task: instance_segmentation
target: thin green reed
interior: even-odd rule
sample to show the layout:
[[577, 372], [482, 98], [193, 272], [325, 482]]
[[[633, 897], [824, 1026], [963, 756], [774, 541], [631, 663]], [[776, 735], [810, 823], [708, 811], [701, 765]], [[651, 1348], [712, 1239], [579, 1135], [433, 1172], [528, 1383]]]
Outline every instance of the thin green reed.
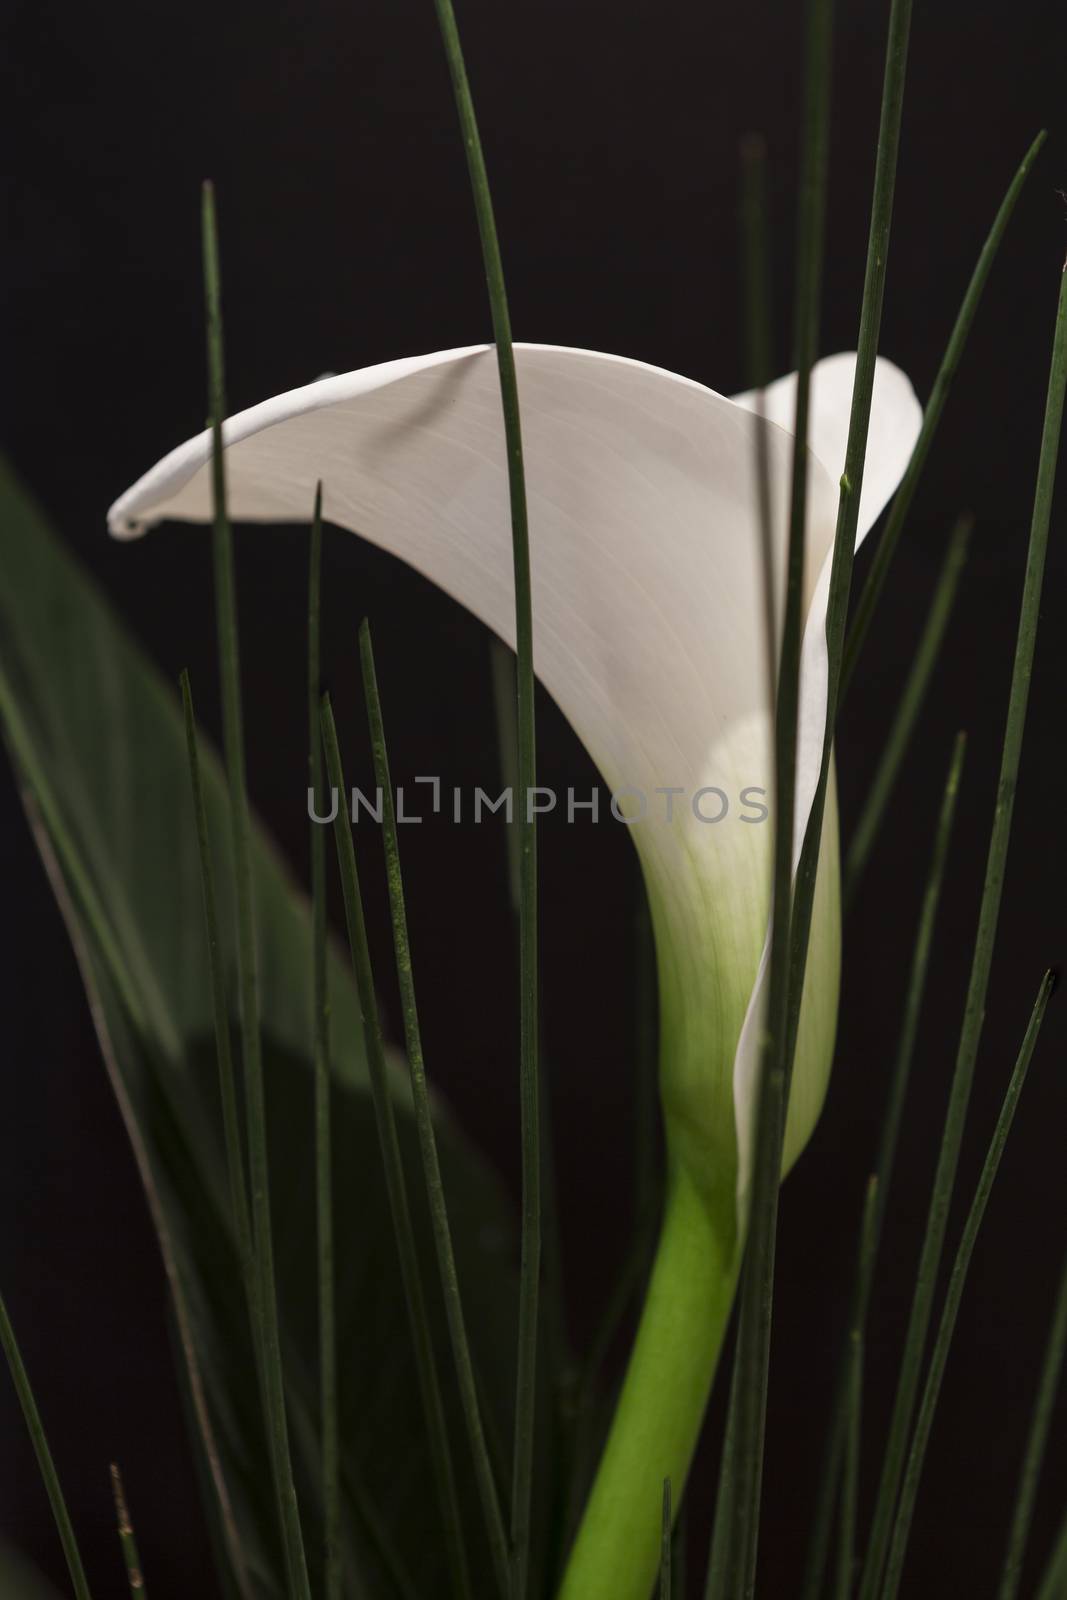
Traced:
[[875, 1172], [868, 1181], [861, 1221], [857, 1275], [858, 1289], [853, 1306], [844, 1365], [844, 1425], [842, 1486], [839, 1522], [836, 1585], [837, 1600], [850, 1600], [854, 1576], [858, 1496], [861, 1449], [862, 1400], [865, 1356], [866, 1314], [875, 1261], [879, 1182]]
[[[709, 1572], [723, 1572], [724, 1593], [745, 1594], [758, 1534], [778, 1179], [785, 1104], [788, 1001], [792, 912], [793, 834], [807, 497], [807, 444], [811, 375], [817, 352], [825, 231], [833, 13], [831, 0], [810, 0], [807, 20], [802, 159], [798, 204], [794, 355], [798, 374], [790, 516], [781, 643], [776, 688], [775, 751], [775, 824], [770, 965], [766, 1030], [761, 1052], [749, 1238], [741, 1290], [740, 1331], [735, 1358], [739, 1371], [731, 1389], [731, 1411], [721, 1472], [730, 1492], [722, 1507], [725, 1523], [717, 1519]], [[757, 366], [763, 359], [757, 325], [762, 313], [752, 312], [751, 359]], [[750, 219], [748, 256], [758, 272], [758, 227]], [[758, 212], [758, 184], [750, 176], [748, 211]], [[773, 573], [765, 573], [765, 589], [773, 595]], [[765, 532], [763, 539], [768, 566], [771, 541]], [[761, 494], [761, 514], [767, 518], [770, 506]], [[766, 472], [757, 458], [757, 473]]]
[[972, 1257], [992, 1189], [1030, 1065], [1055, 979], [1050, 971], [1042, 980], [963, 1230], [950, 1276], [903, 1478], [889, 1550], [882, 1600], [897, 1600], [923, 1466]]
[[876, 772], [851, 839], [843, 870], [843, 899], [846, 915], [888, 807], [904, 755], [908, 749], [941, 646], [965, 563], [974, 519], [970, 515], [959, 518], [953, 529], [933, 599], [898, 704], [891, 727], [881, 751]]
[[196, 719], [188, 670], [183, 670], [179, 680], [183, 706], [188, 764], [197, 837], [206, 940], [212, 995], [214, 1030], [233, 1225], [251, 1311], [254, 1318], [254, 1255], [243, 1149], [243, 1141], [230, 1034], [230, 1019], [209, 832], [201, 780]]
[[0, 1345], [4, 1352], [27, 1427], [50, 1504], [69, 1572], [76, 1600], [92, 1600], [80, 1552], [42, 1421], [4, 1300], [0, 1294]]
[[1065, 1260], [1051, 1322], [1023, 1460], [997, 1600], [1016, 1600], [1020, 1583], [1033, 1511], [1067, 1347], [1067, 1260]]
[[[780, 1030], [781, 1111], [777, 1127], [761, 1114], [753, 1186], [752, 1237], [742, 1294], [742, 1327], [748, 1327], [758, 1345], [751, 1382], [740, 1387], [741, 1396], [755, 1388], [757, 1399], [748, 1401], [739, 1444], [746, 1470], [738, 1478], [740, 1521], [747, 1548], [742, 1569], [735, 1559], [731, 1592], [746, 1600], [754, 1593], [777, 1207], [777, 1191], [784, 1126], [799, 1017], [837, 709], [840, 672], [887, 267], [911, 18], [911, 0], [893, 0], [890, 13], [879, 133], [853, 395], [831, 569], [827, 621], [827, 707], [821, 768], [801, 851], [792, 904], [785, 1024], [775, 1018], [772, 937], [771, 1031]], [[758, 1271], [762, 1283], [747, 1290], [747, 1279]]]
[[232, 531], [228, 520], [222, 427], [225, 409], [221, 284], [213, 185], [205, 182], [202, 193], [203, 266], [206, 308], [210, 427], [212, 438], [213, 548], [224, 743], [229, 788], [237, 930], [237, 952], [256, 1289], [253, 1308], [275, 1493], [285, 1552], [290, 1600], [312, 1600], [289, 1443], [275, 1277], [270, 1201], [266, 1103], [259, 1018], [258, 972], [251, 850], [251, 829], [246, 781]]
[[[319, 1328], [321, 1462], [323, 1505], [323, 1563], [324, 1600], [340, 1600], [342, 1589], [342, 1549], [339, 1404], [335, 1296], [335, 1259], [332, 1179], [331, 1076], [328, 971], [328, 921], [325, 838], [323, 826], [312, 820], [310, 828], [310, 864], [312, 919], [312, 1032], [314, 1073], [317, 1271]], [[321, 676], [322, 484], [316, 486], [309, 549], [307, 650], [307, 701], [310, 799], [316, 815], [322, 815], [323, 761], [319, 717]]]
[[[956, 738], [943, 795], [906, 987], [902, 1023], [894, 1057], [886, 1103], [881, 1122], [875, 1169], [878, 1181], [873, 1219], [872, 1266], [877, 1256], [913, 1060], [948, 855], [956, 812], [967, 736], [961, 731]], [[822, 1593], [844, 1445], [848, 1404], [848, 1354], [847, 1349], [839, 1365], [816, 1498], [801, 1600], [817, 1600]], [[873, 1278], [858, 1266], [853, 1280], [850, 1327], [865, 1326]]]
[[453, 1591], [459, 1600], [470, 1600], [472, 1592], [454, 1462], [447, 1426], [420, 1269], [375, 988], [350, 819], [343, 797], [347, 795], [336, 729], [328, 693], [321, 700], [321, 729], [328, 780], [338, 797], [334, 828], [352, 966], [359, 998], [365, 1048], [380, 1150], [429, 1441], [429, 1450], [439, 1498], [442, 1530], [450, 1565]]
[[469, 1340], [438, 1152], [418, 1014], [399, 849], [399, 839], [383, 717], [369, 624], [364, 620], [360, 630], [361, 665], [376, 785], [381, 797], [386, 868], [394, 948], [406, 1049], [421, 1159], [460, 1400], [495, 1572], [501, 1591], [506, 1595], [509, 1581], [509, 1558], [507, 1536], [485, 1431]]
[[865, 583], [857, 599], [847, 637], [842, 669], [840, 696], [842, 703], [852, 682], [854, 673], [920, 478], [963, 354], [992, 266], [1023, 187], [1046, 138], [1044, 130], [1037, 135], [1023, 159], [998, 210], [967, 287], [925, 409], [920, 433], [903, 479], [895, 495]]
[[880, 1481], [861, 1589], [861, 1600], [874, 1600], [880, 1589], [917, 1392], [920, 1369], [982, 1029], [1004, 881], [1034, 657], [1067, 378], [1067, 275], [1061, 271], [1053, 349], [1019, 622], [994, 815], [970, 975], [947, 1118]]
[[521, 1266], [511, 1513], [511, 1536], [515, 1600], [524, 1600], [528, 1577], [537, 1369], [541, 1240], [541, 1121], [538, 1026], [537, 889], [537, 828], [529, 804], [536, 781], [535, 692], [529, 535], [518, 387], [504, 274], [486, 166], [452, 0], [434, 0], [454, 93], [468, 167], [486, 277], [501, 390], [510, 502], [516, 621], [518, 753], [520, 800], [520, 1085], [522, 1161]]

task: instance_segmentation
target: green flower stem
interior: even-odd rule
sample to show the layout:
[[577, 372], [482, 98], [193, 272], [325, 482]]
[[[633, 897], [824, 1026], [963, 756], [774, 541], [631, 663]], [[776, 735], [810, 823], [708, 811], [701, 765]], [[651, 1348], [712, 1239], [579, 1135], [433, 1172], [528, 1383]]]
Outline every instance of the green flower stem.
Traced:
[[654, 1589], [661, 1557], [663, 1482], [670, 1478], [675, 1504], [680, 1503], [714, 1375], [737, 1283], [734, 1241], [724, 1239], [711, 1207], [683, 1167], [675, 1162], [670, 1166], [662, 1227], [643, 1312], [611, 1429], [560, 1593], [560, 1600], [644, 1600]]

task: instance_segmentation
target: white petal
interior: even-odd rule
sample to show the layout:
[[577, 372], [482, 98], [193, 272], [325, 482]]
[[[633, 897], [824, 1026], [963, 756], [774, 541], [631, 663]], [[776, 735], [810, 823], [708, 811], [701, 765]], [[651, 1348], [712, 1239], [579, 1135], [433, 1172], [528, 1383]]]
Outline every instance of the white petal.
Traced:
[[[788, 379], [768, 390], [770, 420], [685, 378], [623, 358], [557, 347], [516, 346], [530, 515], [535, 669], [582, 739], [612, 790], [638, 789], [661, 817], [666, 786], [682, 790], [673, 824], [651, 816], [633, 825], [656, 918], [663, 1013], [677, 1059], [668, 1113], [733, 1214], [736, 1184], [745, 1185], [755, 1027], [761, 992], [773, 825], [742, 821], [741, 790], [771, 790], [771, 706], [767, 683], [756, 439], [763, 432], [772, 491], [776, 573], [782, 574], [793, 445], [788, 429]], [[224, 427], [230, 508], [235, 520], [306, 522], [321, 478], [324, 516], [394, 553], [462, 602], [509, 643], [514, 643], [512, 561], [506, 468], [495, 353], [481, 346], [392, 363], [315, 383], [234, 417]], [[838, 450], [845, 357], [820, 365], [816, 375], [816, 452], [810, 474], [797, 823], [807, 820], [821, 753], [826, 688], [825, 605], [838, 487], [817, 456]], [[172, 453], [116, 502], [108, 518], [113, 533], [125, 538], [164, 518], [205, 521], [211, 517], [210, 438], [205, 433]], [[864, 513], [888, 494], [917, 430], [917, 410], [903, 375], [881, 363], [871, 430], [873, 471], [864, 486]], [[731, 811], [719, 824], [698, 821], [690, 802], [708, 785], [725, 791]], [[793, 1099], [805, 1127], [817, 1112], [828, 1060]], [[834, 968], [835, 909], [829, 905], [830, 928], [815, 930]], [[833, 974], [821, 990], [834, 999]]]
[[[901, 481], [922, 422], [922, 410], [906, 375], [890, 361], [880, 357], [876, 360], [868, 447], [865, 458], [857, 540], [862, 542]], [[847, 351], [819, 361], [812, 370], [808, 445], [837, 483], [843, 474], [856, 364], [856, 354]], [[795, 422], [797, 378], [796, 372], [770, 383], [762, 393], [752, 390], [735, 397], [737, 403], [759, 413], [791, 433]]]

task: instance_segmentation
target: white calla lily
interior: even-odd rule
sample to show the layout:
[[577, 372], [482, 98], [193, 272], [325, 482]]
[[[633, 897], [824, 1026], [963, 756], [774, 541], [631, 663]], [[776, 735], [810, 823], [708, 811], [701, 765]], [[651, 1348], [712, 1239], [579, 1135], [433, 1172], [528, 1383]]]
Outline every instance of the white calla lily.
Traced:
[[[772, 795], [773, 713], [768, 673], [756, 434], [764, 434], [779, 617], [792, 463], [795, 376], [754, 395], [731, 400], [681, 376], [631, 360], [576, 349], [516, 345], [529, 510], [535, 670], [586, 746], [611, 790], [647, 813], [630, 824], [652, 903], [660, 980], [662, 1086], [671, 1175], [663, 1240], [606, 1460], [616, 1451], [618, 1469], [601, 1471], [564, 1594], [579, 1597], [638, 1595], [659, 1541], [658, 1487], [669, 1474], [680, 1493], [736, 1281], [753, 1133], [753, 1095], [765, 976], [774, 823], [755, 820]], [[224, 424], [230, 513], [236, 521], [304, 522], [321, 479], [324, 516], [404, 559], [514, 644], [514, 611], [507, 475], [497, 367], [491, 346], [402, 360], [317, 382], [245, 411]], [[830, 559], [855, 366], [853, 355], [823, 360], [813, 373], [796, 811], [796, 855], [812, 804], [822, 751], [827, 679], [825, 624]], [[829, 798], [786, 1140], [786, 1166], [802, 1148], [820, 1111], [832, 1055], [839, 961], [836, 813]], [[210, 434], [175, 449], [113, 505], [111, 532], [129, 538], [160, 519], [211, 520]], [[920, 428], [921, 411], [906, 377], [883, 359], [878, 362], [858, 530], [863, 538], [900, 480]], [[598, 1520], [641, 1527], [620, 1545], [619, 1570], [581, 1570], [582, 1536]]]

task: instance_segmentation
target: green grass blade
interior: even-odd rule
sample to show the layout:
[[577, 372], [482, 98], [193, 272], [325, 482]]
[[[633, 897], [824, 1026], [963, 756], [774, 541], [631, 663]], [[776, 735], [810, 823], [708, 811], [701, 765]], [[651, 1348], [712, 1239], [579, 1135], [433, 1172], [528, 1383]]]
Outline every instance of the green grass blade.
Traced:
[[[740, 1518], [749, 1550], [744, 1577], [731, 1591], [748, 1600], [755, 1587], [756, 1542], [766, 1390], [777, 1193], [782, 1134], [798, 1025], [837, 709], [841, 664], [886, 276], [912, 8], [910, 0], [893, 0], [890, 14], [872, 206], [851, 411], [831, 570], [826, 627], [828, 658], [827, 705], [821, 769], [801, 851], [789, 929], [789, 975], [786, 990], [787, 1017], [784, 1026], [776, 1014], [773, 933], [770, 996], [770, 1030], [781, 1032], [782, 1124], [766, 1137], [760, 1126], [753, 1184], [753, 1233], [741, 1296], [752, 1293], [753, 1311], [743, 1322], [763, 1344], [752, 1365], [753, 1376], [738, 1387], [746, 1415], [738, 1434], [740, 1452], [755, 1455], [755, 1473], [748, 1469], [738, 1475]], [[749, 1290], [746, 1281], [757, 1269], [764, 1282]], [[745, 1399], [754, 1384], [758, 1386], [759, 1403]], [[779, 689], [779, 723], [784, 715]]]
[[875, 775], [849, 847], [844, 868], [843, 902], [847, 912], [887, 809], [905, 752], [910, 742], [939, 653], [966, 558], [974, 518], [965, 515], [955, 524], [932, 602]]
[[1034, 1600], [1060, 1600], [1067, 1591], [1067, 1515], [1065, 1515], [1049, 1562]]
[[886, 526], [878, 542], [871, 567], [856, 604], [845, 647], [840, 693], [842, 701], [848, 690], [908, 512], [935, 435], [997, 252], [1024, 184], [1047, 135], [1041, 131], [1030, 146], [1000, 206], [969, 283], [925, 409], [922, 426], [907, 469], [890, 508]]
[[[875, 1171], [878, 1180], [870, 1245], [872, 1270], [880, 1239], [919, 1023], [965, 753], [966, 735], [957, 734], [941, 806], [932, 858], [908, 978], [903, 1017], [880, 1134]], [[814, 1600], [821, 1590], [846, 1426], [848, 1367], [847, 1358], [841, 1364], [831, 1415], [827, 1452], [817, 1497], [811, 1544], [803, 1591], [803, 1600]], [[864, 1328], [873, 1276], [858, 1266], [853, 1288], [852, 1325]]]
[[[749, 135], [741, 142], [741, 253], [744, 288], [745, 359], [747, 387], [760, 391], [770, 382], [772, 375], [772, 302], [769, 233], [769, 207], [766, 141], [759, 135]], [[757, 491], [758, 495], [764, 611], [763, 624], [766, 649], [766, 668], [769, 704], [774, 702], [777, 683], [777, 661], [776, 578], [773, 553], [773, 518], [770, 495], [769, 442], [767, 429], [758, 428], [755, 433]]]
[[225, 411], [221, 287], [213, 185], [205, 182], [202, 193], [203, 264], [207, 323], [207, 347], [214, 511], [213, 548], [225, 757], [230, 793], [235, 894], [237, 911], [237, 946], [256, 1290], [254, 1303], [271, 1461], [285, 1552], [289, 1592], [293, 1600], [311, 1600], [298, 1504], [290, 1454], [279, 1330], [270, 1203], [265, 1100], [260, 1031], [255, 917], [250, 850], [251, 829], [246, 783], [232, 531], [228, 520], [222, 426]]
[[[894, 1058], [875, 1167], [877, 1181], [871, 1250], [872, 1271], [880, 1240], [924, 995], [946, 864], [955, 816], [967, 736], [961, 732], [957, 735], [942, 800], [934, 844], [906, 988], [902, 1026]], [[825, 1451], [817, 1493], [801, 1600], [817, 1600], [822, 1591], [845, 1439], [848, 1398], [848, 1364], [847, 1350], [838, 1370]], [[853, 1284], [850, 1325], [865, 1325], [872, 1279], [858, 1267]]]
[[339, 801], [334, 826], [352, 964], [360, 999], [367, 1059], [383, 1165], [429, 1439], [440, 1502], [443, 1535], [447, 1545], [456, 1596], [469, 1597], [471, 1592], [455, 1473], [420, 1272], [376, 996], [350, 820], [344, 798], [347, 794], [335, 725], [328, 694], [321, 701], [321, 728], [329, 784], [338, 791]]
[[859, 1290], [850, 1327], [846, 1365], [843, 1470], [839, 1525], [836, 1600], [849, 1600], [854, 1582], [855, 1555], [866, 1321], [866, 1310], [875, 1257], [878, 1179], [875, 1173], [868, 1182], [861, 1224], [858, 1271]]
[[719, 1483], [728, 1487], [725, 1525], [717, 1520], [710, 1565], [723, 1568], [723, 1593], [747, 1597], [755, 1581], [777, 1214], [777, 1196], [788, 1089], [788, 1016], [792, 922], [793, 831], [802, 619], [801, 606], [807, 502], [807, 444], [811, 372], [817, 352], [824, 247], [833, 14], [831, 0], [811, 0], [807, 15], [803, 134], [798, 217], [796, 298], [794, 312], [794, 357], [798, 378], [784, 610], [777, 681], [775, 735], [775, 826], [768, 1005], [760, 1066], [748, 1244], [742, 1281], [736, 1380], [730, 1402], [738, 1408], [725, 1431], [732, 1458], [723, 1460]]
[[212, 992], [215, 1038], [224, 1134], [234, 1228], [247, 1289], [252, 1293], [254, 1259], [240, 1121], [230, 1034], [230, 1024], [209, 833], [201, 780], [196, 722], [188, 671], [183, 671], [180, 677], [192, 798], [196, 823], [206, 937]]
[[128, 1584], [133, 1600], [147, 1600], [147, 1592], [132, 1523], [129, 1513], [119, 1467], [113, 1463], [110, 1470], [119, 1538], [127, 1575]]
[[1055, 987], [1055, 976], [1049, 971], [1043, 978], [991, 1142], [954, 1261], [926, 1381], [897, 1509], [882, 1600], [896, 1600], [923, 1463], [974, 1247], [1033, 1054], [1049, 999]]
[[31, 1440], [57, 1528], [77, 1600], [91, 1600], [89, 1588], [75, 1535], [44, 1429], [3, 1296], [0, 1294], [0, 1340]]
[[[514, 653], [494, 634], [489, 641], [492, 692], [502, 787], [520, 793], [517, 758], [518, 736], [516, 705], [516, 665]], [[518, 920], [521, 903], [521, 837], [518, 823], [512, 820], [505, 823], [508, 872], [508, 891], [512, 912]]]
[[[323, 1503], [323, 1600], [342, 1600], [342, 1549], [339, 1416], [336, 1333], [331, 1111], [331, 1080], [327, 943], [326, 837], [323, 826], [313, 821], [310, 828], [314, 1093], [315, 1113], [316, 1221], [318, 1260], [321, 1462]], [[316, 815], [323, 815], [323, 763], [319, 719], [321, 652], [322, 484], [316, 486], [309, 550], [307, 699], [309, 748], [309, 782]]]
[[983, 1022], [1007, 859], [1033, 663], [1067, 375], [1067, 275], [1061, 273], [1054, 342], [1024, 583], [996, 801], [966, 1003], [949, 1104], [884, 1461], [861, 1591], [861, 1600], [872, 1600], [879, 1592], [914, 1407], [921, 1364]]
[[962, 1234], [950, 1276], [901, 1489], [882, 1592], [883, 1600], [897, 1600], [923, 1465], [974, 1248], [1033, 1055], [1049, 998], [1056, 983], [1050, 971], [1042, 980]]
[[672, 1533], [673, 1523], [671, 1481], [669, 1477], [664, 1479], [662, 1495], [662, 1533], [660, 1569], [658, 1591], [660, 1600], [672, 1600]]
[[788, 1060], [792, 1058], [798, 1024], [829, 773], [838, 707], [843, 652], [887, 268], [913, 0], [891, 0], [872, 204], [853, 392], [830, 577], [826, 627], [828, 658], [827, 705], [821, 771], [805, 834], [795, 889]]
[[671, 1600], [685, 1600], [689, 1593], [688, 1572], [688, 1501], [684, 1499], [678, 1510], [675, 1519], [672, 1543]]
[[432, 1114], [418, 1014], [399, 851], [399, 840], [381, 704], [369, 625], [365, 620], [360, 629], [361, 664], [376, 783], [382, 796], [384, 845], [395, 957], [418, 1140], [459, 1394], [496, 1576], [503, 1594], [508, 1593], [509, 1557], [506, 1529], [501, 1509], [478, 1396], [477, 1383], [469, 1342]]
[[1065, 1261], [1047, 1343], [1029, 1434], [1026, 1446], [1006, 1553], [998, 1600], [1015, 1600], [1018, 1592], [1036, 1495], [1052, 1419], [1053, 1409], [1067, 1350], [1067, 1261]]
[[[573, 1453], [573, 1437], [576, 1414], [576, 1387], [580, 1377], [570, 1353], [567, 1328], [562, 1245], [553, 1142], [551, 1135], [551, 1072], [543, 1051], [540, 1060], [542, 1242], [545, 1348], [550, 1353], [551, 1381], [556, 1447], [561, 1453]], [[516, 654], [494, 635], [489, 642], [493, 701], [502, 789], [520, 793], [518, 766], [518, 734], [516, 710]], [[521, 825], [510, 817], [505, 823], [509, 903], [521, 936]], [[553, 1487], [554, 1503], [548, 1557], [550, 1566], [561, 1557], [561, 1524], [566, 1522], [567, 1488], [560, 1473]]]
[[434, 0], [451, 79], [465, 149], [481, 245], [499, 373], [506, 446], [512, 534], [516, 622], [518, 754], [520, 802], [520, 1084], [522, 1168], [521, 1269], [512, 1490], [512, 1543], [515, 1581], [514, 1600], [525, 1600], [528, 1568], [536, 1397], [541, 1238], [541, 1125], [538, 1030], [537, 893], [537, 819], [530, 814], [530, 798], [536, 782], [535, 696], [529, 538], [518, 390], [505, 281], [487, 173], [452, 0]]
[[726, 1600], [735, 1516], [735, 1475], [737, 1458], [736, 1433], [739, 1414], [738, 1388], [741, 1368], [738, 1353], [743, 1335], [739, 1325], [731, 1373], [731, 1377], [712, 1528], [712, 1534], [704, 1587], [704, 1600]]

